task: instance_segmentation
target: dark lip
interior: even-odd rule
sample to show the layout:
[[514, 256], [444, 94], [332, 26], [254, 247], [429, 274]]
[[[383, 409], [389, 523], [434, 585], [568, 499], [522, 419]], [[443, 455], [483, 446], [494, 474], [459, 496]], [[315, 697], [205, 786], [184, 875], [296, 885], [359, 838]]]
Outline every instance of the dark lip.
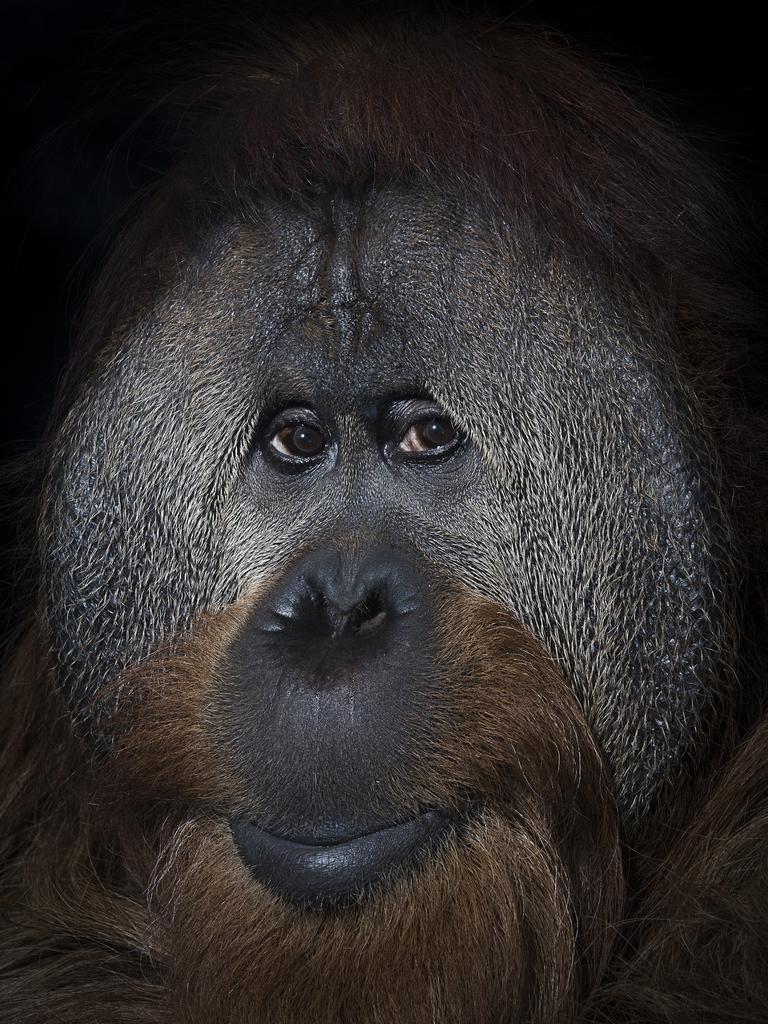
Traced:
[[303, 903], [337, 901], [357, 895], [384, 876], [411, 863], [450, 831], [452, 822], [449, 814], [440, 810], [429, 810], [416, 817], [403, 822], [334, 842], [301, 842], [265, 832], [244, 818], [232, 819], [232, 832], [238, 852], [254, 877], [278, 894], [292, 901]]

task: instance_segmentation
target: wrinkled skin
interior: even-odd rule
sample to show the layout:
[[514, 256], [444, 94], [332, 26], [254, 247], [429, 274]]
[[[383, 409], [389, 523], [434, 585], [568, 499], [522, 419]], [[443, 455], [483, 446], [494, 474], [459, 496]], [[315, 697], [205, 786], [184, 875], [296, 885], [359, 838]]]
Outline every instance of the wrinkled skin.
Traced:
[[[252, 223], [226, 223], [208, 233], [120, 344], [103, 353], [61, 431], [45, 524], [48, 616], [70, 707], [80, 715], [105, 675], [113, 679], [203, 612], [220, 610], [278, 577], [298, 554], [326, 547], [383, 545], [499, 604], [534, 634], [561, 667], [609, 761], [622, 811], [630, 824], [651, 803], [660, 780], [676, 770], [695, 738], [715, 681], [729, 666], [723, 614], [723, 530], [706, 483], [710, 460], [693, 401], [680, 383], [666, 340], [634, 304], [588, 273], [577, 273], [562, 247], [543, 245], [523, 223], [502, 224], [480, 206], [454, 198], [382, 188], [331, 195], [303, 206], [265, 199]], [[393, 400], [429, 399], [458, 427], [466, 441], [444, 460], [422, 463], [399, 459], [386, 418]], [[332, 451], [311, 471], [278, 472], [264, 452], [264, 432], [275, 409], [309, 405], [332, 440]], [[358, 727], [352, 760], [377, 741], [376, 721]]]
[[42, 455], [36, 602], [0, 693], [0, 1018], [24, 1024], [443, 1024], [763, 1024], [767, 1016], [764, 666], [765, 549], [762, 429], [749, 406], [752, 304], [733, 278], [732, 216], [690, 149], [592, 66], [546, 39], [480, 24], [399, 20], [320, 27], [259, 41], [190, 86], [182, 153], [117, 243], [93, 293]]

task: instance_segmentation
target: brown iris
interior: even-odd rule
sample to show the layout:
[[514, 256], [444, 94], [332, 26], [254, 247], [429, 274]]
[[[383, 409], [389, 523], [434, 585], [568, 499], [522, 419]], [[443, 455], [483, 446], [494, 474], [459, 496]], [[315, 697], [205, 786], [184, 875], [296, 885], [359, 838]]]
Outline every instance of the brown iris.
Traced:
[[270, 442], [273, 448], [281, 455], [293, 458], [312, 458], [320, 454], [324, 449], [326, 442], [324, 435], [318, 428], [308, 422], [300, 422], [287, 425], [278, 430], [272, 437]]
[[433, 417], [415, 422], [407, 429], [398, 446], [402, 452], [413, 454], [425, 453], [451, 447], [458, 439], [458, 432], [448, 418], [440, 417]]

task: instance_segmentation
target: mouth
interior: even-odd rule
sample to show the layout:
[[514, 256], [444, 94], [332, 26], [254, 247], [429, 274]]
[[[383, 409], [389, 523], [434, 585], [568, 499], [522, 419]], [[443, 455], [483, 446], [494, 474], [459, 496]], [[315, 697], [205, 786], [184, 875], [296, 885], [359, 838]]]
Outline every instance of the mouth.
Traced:
[[384, 876], [413, 862], [452, 829], [452, 821], [448, 814], [438, 810], [429, 810], [414, 818], [364, 834], [342, 838], [338, 841], [319, 843], [306, 843], [268, 833], [243, 818], [232, 819], [232, 832], [238, 852], [256, 880], [263, 883], [279, 895], [298, 903], [338, 901], [357, 895]]

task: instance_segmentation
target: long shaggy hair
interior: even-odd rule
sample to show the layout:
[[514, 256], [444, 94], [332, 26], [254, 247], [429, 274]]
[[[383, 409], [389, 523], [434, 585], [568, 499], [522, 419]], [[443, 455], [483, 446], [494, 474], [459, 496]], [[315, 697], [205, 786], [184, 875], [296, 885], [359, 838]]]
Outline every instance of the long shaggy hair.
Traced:
[[611, 775], [580, 705], [551, 656], [505, 609], [443, 580], [436, 670], [429, 686], [435, 712], [415, 768], [392, 783], [402, 804], [450, 806], [458, 793], [473, 793], [473, 805], [456, 826], [461, 838], [343, 907], [293, 907], [253, 880], [237, 855], [222, 810], [244, 805], [244, 786], [211, 717], [222, 662], [255, 597], [197, 617], [191, 628], [121, 674], [95, 686], [75, 726], [61, 694], [44, 616], [36, 615], [8, 665], [0, 697], [0, 1014], [9, 1024], [234, 1024], [269, 1021], [275, 1024], [452, 1024], [604, 1022], [764, 1022], [768, 1016], [768, 727], [762, 701], [765, 530], [762, 419], [739, 375], [748, 367], [752, 308], [730, 277], [735, 256], [720, 195], [683, 142], [643, 113], [598, 70], [551, 43], [523, 34], [395, 24], [384, 29], [310, 33], [254, 57], [248, 47], [183, 99], [195, 103], [194, 149], [170, 174], [118, 247], [98, 288], [50, 431], [53, 436], [105, 337], [120, 337], [224, 208], [243, 212], [256, 192], [300, 196], [335, 184], [355, 186], [374, 180], [478, 190], [505, 216], [524, 216], [550, 244], [568, 246], [588, 268], [641, 299], [649, 316], [673, 321], [680, 361], [719, 451], [718, 483], [735, 535], [740, 587], [734, 640], [742, 678], [737, 696], [712, 702], [722, 717], [709, 727], [710, 764], [664, 793], [647, 832], [624, 841]]
[[484, 801], [465, 826], [462, 847], [447, 844], [431, 861], [344, 909], [296, 909], [254, 883], [237, 857], [227, 828], [210, 809], [239, 799], [223, 753], [212, 746], [204, 727], [219, 662], [244, 613], [240, 605], [203, 621], [185, 639], [133, 671], [127, 708], [109, 699], [115, 744], [108, 759], [89, 758], [69, 729], [50, 687], [43, 707], [29, 684], [27, 653], [9, 691], [6, 712], [26, 721], [3, 756], [3, 771], [19, 780], [3, 807], [13, 844], [5, 877], [16, 912], [2, 935], [6, 1015], [14, 1021], [84, 1021], [91, 1005], [94, 1020], [297, 1021], [323, 1022], [408, 1019], [414, 1021], [569, 1020], [604, 972], [619, 922], [623, 887], [615, 810], [601, 757], [573, 697], [548, 656], [508, 615], [470, 595], [453, 594], [441, 618], [443, 667], [434, 676], [440, 744], [424, 742], [416, 785], [408, 780], [408, 796], [445, 806], [464, 788]]

